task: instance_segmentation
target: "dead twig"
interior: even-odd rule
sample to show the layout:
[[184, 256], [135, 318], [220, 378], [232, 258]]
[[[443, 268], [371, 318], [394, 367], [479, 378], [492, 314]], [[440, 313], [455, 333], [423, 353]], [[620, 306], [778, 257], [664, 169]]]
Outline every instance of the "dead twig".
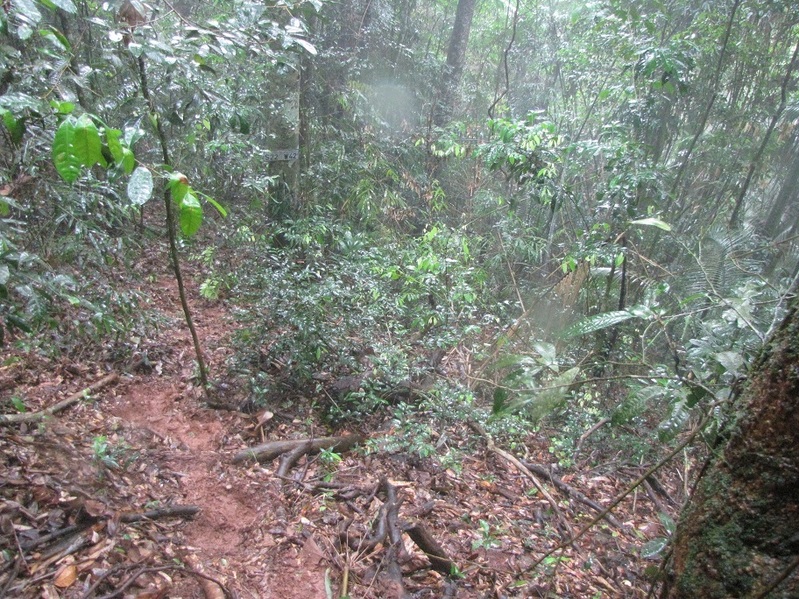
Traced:
[[[539, 475], [547, 478], [562, 492], [581, 503], [589, 507], [600, 514], [604, 511], [603, 507], [566, 483], [542, 466], [525, 461], [520, 462], [531, 471]], [[619, 529], [623, 529], [623, 525], [614, 517], [609, 513], [604, 516], [611, 525]]]
[[611, 419], [606, 417], [607, 418], [603, 418], [582, 434], [575, 445], [575, 448], [573, 453], [575, 457], [579, 453], [584, 442], [595, 432], [605, 424], [611, 422]]
[[349, 435], [337, 437], [324, 437], [313, 439], [274, 441], [240, 451], [233, 458], [233, 463], [237, 464], [251, 460], [255, 460], [259, 462], [266, 462], [306, 444], [310, 444], [307, 453], [315, 453], [325, 449], [333, 449], [344, 453], [367, 438], [362, 435]]
[[152, 520], [171, 517], [188, 518], [192, 517], [200, 511], [199, 507], [190, 505], [184, 506], [176, 505], [178, 506], [170, 506], [151, 510], [140, 513], [132, 513], [124, 514], [120, 517], [120, 521], [124, 523], [132, 523], [144, 520]]
[[476, 432], [486, 440], [488, 450], [512, 464], [533, 483], [536, 488], [546, 499], [553, 509], [561, 524], [570, 535], [572, 534], [571, 529], [555, 500], [538, 479], [521, 461], [511, 454], [495, 445], [492, 438], [488, 434], [480, 425], [475, 422], [470, 422], [469, 426]]
[[117, 381], [119, 377], [119, 373], [112, 373], [80, 391], [71, 395], [65, 399], [43, 410], [31, 413], [11, 414], [0, 415], [0, 425], [6, 424], [25, 423], [34, 422], [61, 411], [107, 386]]

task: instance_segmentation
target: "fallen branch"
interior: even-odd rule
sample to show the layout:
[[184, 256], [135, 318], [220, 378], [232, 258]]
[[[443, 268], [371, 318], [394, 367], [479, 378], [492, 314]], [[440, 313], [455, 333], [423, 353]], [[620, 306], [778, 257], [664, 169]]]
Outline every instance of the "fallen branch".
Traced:
[[611, 422], [611, 418], [603, 418], [595, 424], [589, 429], [581, 435], [578, 441], [575, 445], [575, 448], [573, 454], [576, 456], [579, 452], [584, 442], [595, 432], [605, 424]]
[[455, 565], [441, 546], [423, 526], [418, 524], [404, 524], [402, 528], [431, 562], [433, 569], [448, 576], [453, 574], [457, 570]]
[[334, 449], [340, 452], [345, 452], [366, 438], [361, 435], [349, 435], [338, 437], [325, 437], [313, 439], [273, 441], [243, 450], [236, 454], [232, 460], [235, 465], [250, 460], [255, 460], [259, 462], [267, 462], [281, 455], [304, 445], [308, 444], [307, 454], [316, 453], [324, 449]]
[[34, 422], [61, 411], [107, 386], [117, 381], [119, 377], [118, 373], [111, 373], [102, 379], [46, 409], [36, 412], [31, 413], [11, 414], [0, 415], [0, 425], [7, 424]]
[[[564, 482], [556, 475], [548, 471], [545, 467], [525, 461], [520, 462], [532, 472], [547, 478], [560, 490], [572, 498], [589, 507], [593, 510], [599, 513], [604, 513], [603, 507]], [[611, 525], [622, 530], [623, 525], [614, 517], [609, 513], [605, 513], [604, 517]]]
[[528, 468], [513, 455], [495, 445], [492, 438], [488, 434], [480, 425], [475, 422], [470, 422], [469, 426], [485, 439], [488, 450], [514, 465], [524, 475], [529, 478], [538, 491], [546, 498], [560, 522], [570, 535], [572, 534], [571, 528], [560, 510], [555, 500], [538, 479]]
[[199, 507], [190, 505], [184, 506], [177, 505], [161, 508], [151, 510], [140, 513], [132, 513], [124, 514], [120, 517], [120, 521], [124, 523], [132, 523], [144, 520], [153, 520], [161, 518], [173, 517], [188, 518], [192, 517], [200, 511]]

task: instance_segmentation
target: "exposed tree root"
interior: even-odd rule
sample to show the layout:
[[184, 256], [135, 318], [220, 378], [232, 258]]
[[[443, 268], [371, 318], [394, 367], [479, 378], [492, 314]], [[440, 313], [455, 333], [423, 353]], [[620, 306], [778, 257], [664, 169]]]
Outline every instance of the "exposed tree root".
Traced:
[[450, 575], [456, 570], [455, 565], [441, 546], [426, 529], [420, 523], [414, 524], [404, 524], [403, 529], [420, 549], [424, 552], [430, 561], [433, 568], [445, 575]]
[[371, 534], [359, 539], [348, 534], [349, 521], [339, 533], [340, 542], [354, 551], [361, 552], [370, 551], [381, 545], [389, 545], [383, 562], [384, 570], [381, 576], [388, 597], [405, 597], [400, 564], [407, 560], [402, 539], [402, 532], [406, 533], [417, 546], [428, 558], [433, 569], [448, 576], [457, 571], [457, 567], [444, 549], [421, 524], [402, 522], [399, 518], [399, 510], [402, 500], [397, 497], [396, 487], [384, 478], [379, 484], [375, 494], [384, 493], [385, 501], [381, 506], [373, 524]]

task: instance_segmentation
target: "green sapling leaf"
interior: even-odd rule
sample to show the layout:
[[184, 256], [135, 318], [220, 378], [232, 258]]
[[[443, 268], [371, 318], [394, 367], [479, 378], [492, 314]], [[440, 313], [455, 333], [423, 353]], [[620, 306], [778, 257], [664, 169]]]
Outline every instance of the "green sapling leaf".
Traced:
[[128, 197], [134, 205], [141, 206], [145, 204], [152, 196], [153, 188], [153, 180], [152, 173], [145, 167], [139, 166], [132, 174], [129, 180], [127, 188]]

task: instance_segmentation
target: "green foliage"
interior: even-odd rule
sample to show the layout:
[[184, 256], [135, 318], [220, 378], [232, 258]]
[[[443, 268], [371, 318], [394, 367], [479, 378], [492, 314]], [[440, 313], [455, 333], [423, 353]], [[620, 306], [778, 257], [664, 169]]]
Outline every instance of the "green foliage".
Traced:
[[530, 114], [524, 121], [516, 121], [505, 119], [489, 120], [488, 127], [496, 140], [480, 147], [478, 153], [485, 161], [487, 167], [493, 170], [505, 170], [520, 184], [530, 182], [539, 188], [540, 199], [545, 203], [550, 201], [552, 190], [545, 186], [558, 175], [558, 163], [562, 160], [561, 156], [563, 140], [558, 134], [554, 124], [540, 120], [539, 114]]
[[142, 206], [152, 197], [153, 187], [153, 179], [151, 171], [145, 167], [140, 166], [133, 171], [128, 183], [127, 190], [128, 197], [133, 204], [137, 206]]
[[[394, 394], [424, 374], [425, 353], [448, 347], [478, 333], [479, 279], [468, 255], [467, 246], [453, 232], [433, 229], [413, 249], [390, 245], [376, 246], [366, 234], [358, 234], [333, 221], [318, 217], [289, 223], [276, 230], [272, 238], [284, 246], [279, 248], [262, 240], [237, 274], [236, 294], [250, 298], [256, 304], [238, 338], [238, 363], [254, 373], [251, 384], [257, 396], [270, 397], [280, 388], [304, 389], [315, 395], [325, 390], [325, 382], [348, 376], [364, 377], [358, 386], [330, 397], [320, 394], [329, 416], [336, 420], [359, 418], [387, 406]], [[437, 305], [432, 306], [428, 297], [432, 295]]]
[[136, 459], [136, 455], [127, 444], [123, 441], [110, 440], [106, 435], [99, 435], [93, 438], [92, 445], [93, 459], [99, 465], [116, 470], [125, 468]]
[[85, 114], [76, 119], [70, 116], [63, 121], [56, 132], [53, 144], [53, 162], [60, 175], [69, 183], [74, 183], [80, 174], [81, 167], [91, 167], [98, 163], [105, 166], [106, 162], [101, 152], [102, 144], [99, 130], [89, 115]]
[[501, 544], [495, 535], [497, 534], [492, 528], [489, 522], [481, 518], [478, 523], [480, 536], [476, 539], [472, 541], [472, 549], [492, 549], [500, 546]]

